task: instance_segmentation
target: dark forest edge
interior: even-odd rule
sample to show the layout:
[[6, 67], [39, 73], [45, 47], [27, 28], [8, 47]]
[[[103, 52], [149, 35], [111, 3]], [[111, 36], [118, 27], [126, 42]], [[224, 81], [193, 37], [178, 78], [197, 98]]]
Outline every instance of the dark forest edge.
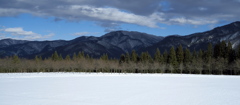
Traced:
[[9, 57], [0, 60], [0, 73], [23, 72], [98, 72], [121, 73], [169, 73], [192, 74], [203, 74], [226, 75], [240, 75], [240, 45], [237, 50], [232, 49], [232, 43], [223, 41], [221, 43], [217, 44], [213, 47], [211, 43], [208, 44], [208, 49], [206, 50], [193, 51], [193, 52], [186, 48], [183, 49], [180, 44], [176, 49], [173, 46], [169, 51], [165, 50], [162, 54], [158, 48], [153, 57], [147, 52], [142, 52], [139, 56], [134, 50], [130, 53], [122, 54], [120, 59], [109, 59], [107, 54], [104, 54], [98, 59], [91, 58], [89, 55], [85, 55], [84, 52], [74, 53], [72, 57], [68, 55], [64, 58], [56, 52], [50, 57], [46, 59], [42, 59], [41, 57], [37, 56], [33, 59], [22, 59], [17, 56]]

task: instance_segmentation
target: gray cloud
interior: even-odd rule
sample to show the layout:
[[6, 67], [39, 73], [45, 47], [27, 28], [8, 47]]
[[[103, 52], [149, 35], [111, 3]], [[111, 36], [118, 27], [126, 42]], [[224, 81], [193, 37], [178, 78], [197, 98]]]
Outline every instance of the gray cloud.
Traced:
[[111, 29], [118, 28], [120, 23], [124, 23], [135, 24], [155, 28], [159, 28], [158, 23], [171, 24], [189, 24], [196, 25], [213, 24], [218, 23], [222, 21], [230, 21], [228, 22], [239, 20], [240, 15], [240, 11], [238, 10], [240, 6], [240, 0], [199, 0], [195, 1], [191, 0], [0, 0], [0, 16], [15, 16], [22, 13], [29, 13], [38, 16], [46, 17], [47, 16], [54, 16], [56, 21], [62, 20], [75, 21], [87, 20], [94, 21], [99, 25], [103, 27], [108, 27], [107, 29]]
[[[166, 16], [168, 17], [170, 21], [176, 17], [176, 19], [183, 19], [191, 21], [195, 21], [202, 22], [202, 24], [212, 23], [216, 23], [222, 21], [222, 20], [226, 21], [234, 21], [239, 20], [240, 12], [238, 9], [240, 6], [240, 2], [237, 1], [239, 0], [199, 0], [195, 1], [191, 0], [165, 0], [168, 4], [171, 9], [168, 11], [163, 11], [164, 8], [161, 9], [160, 12], [163, 12], [167, 14]], [[186, 20], [186, 23], [194, 24], [196, 22], [187, 22]]]
[[95, 23], [98, 25], [105, 28], [104, 32], [109, 32], [119, 30], [123, 29], [120, 27], [120, 25], [122, 23], [117, 23], [111, 22], [107, 21], [109, 22], [106, 21], [105, 22], [101, 22]]

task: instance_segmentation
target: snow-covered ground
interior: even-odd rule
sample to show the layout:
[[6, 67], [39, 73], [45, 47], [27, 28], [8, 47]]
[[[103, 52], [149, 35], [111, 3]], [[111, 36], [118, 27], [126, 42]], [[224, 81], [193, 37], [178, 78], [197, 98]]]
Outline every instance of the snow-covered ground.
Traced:
[[0, 105], [240, 105], [240, 76], [230, 76], [198, 75], [165, 74], [123, 74], [83, 73], [10, 73], [12, 74], [4, 73], [0, 73]]

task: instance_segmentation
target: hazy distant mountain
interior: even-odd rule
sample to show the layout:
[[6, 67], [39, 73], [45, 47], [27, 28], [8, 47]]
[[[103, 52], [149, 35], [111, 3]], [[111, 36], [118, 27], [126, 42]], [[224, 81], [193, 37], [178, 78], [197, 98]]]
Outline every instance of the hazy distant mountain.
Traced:
[[111, 57], [117, 58], [123, 53], [129, 52], [129, 54], [132, 50], [136, 50], [139, 54], [143, 51], [147, 51], [151, 54], [155, 54], [154, 53], [158, 47], [161, 51], [168, 50], [172, 46], [176, 47], [175, 48], [181, 44], [184, 48], [188, 48], [192, 50], [206, 49], [208, 43], [212, 43], [213, 45], [220, 42], [224, 40], [228, 42], [229, 40], [232, 44], [235, 49], [240, 43], [240, 22], [235, 22], [230, 24], [220, 27], [215, 28], [212, 30], [200, 33], [193, 34], [184, 36], [174, 35], [165, 37], [156, 36], [144, 33], [129, 31], [116, 31], [108, 33], [100, 37], [89, 36], [89, 37], [85, 36], [79, 37], [75, 39], [68, 41], [63, 40], [49, 41], [30, 41], [20, 40], [6, 39], [0, 40], [0, 56], [3, 57], [15, 55], [26, 58], [32, 58], [36, 55], [40, 55], [43, 57], [49, 57], [55, 51], [56, 51], [63, 56], [65, 56], [68, 54], [72, 56], [73, 54], [78, 52], [83, 51], [93, 57], [98, 57], [103, 54], [107, 54]]

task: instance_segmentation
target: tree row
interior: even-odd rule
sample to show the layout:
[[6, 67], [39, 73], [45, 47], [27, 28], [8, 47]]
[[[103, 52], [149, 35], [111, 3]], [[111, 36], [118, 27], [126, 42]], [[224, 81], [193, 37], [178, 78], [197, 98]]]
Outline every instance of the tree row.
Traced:
[[180, 44], [177, 48], [172, 47], [168, 50], [166, 50], [162, 53], [158, 48], [152, 57], [148, 52], [143, 52], [140, 54], [133, 50], [131, 53], [122, 54], [119, 59], [113, 59], [109, 58], [107, 54], [103, 54], [99, 59], [93, 58], [83, 52], [75, 53], [72, 56], [68, 55], [63, 57], [55, 51], [50, 58], [44, 59], [40, 56], [36, 56], [35, 59], [22, 59], [15, 55], [15, 56], [8, 58], [0, 59], [0, 72], [103, 72], [126, 73], [173, 73], [196, 74], [215, 74], [236, 75], [240, 75], [240, 45], [236, 50], [232, 49], [232, 43], [223, 41], [213, 46], [210, 42], [206, 50], [191, 51], [187, 48], [183, 48]]

